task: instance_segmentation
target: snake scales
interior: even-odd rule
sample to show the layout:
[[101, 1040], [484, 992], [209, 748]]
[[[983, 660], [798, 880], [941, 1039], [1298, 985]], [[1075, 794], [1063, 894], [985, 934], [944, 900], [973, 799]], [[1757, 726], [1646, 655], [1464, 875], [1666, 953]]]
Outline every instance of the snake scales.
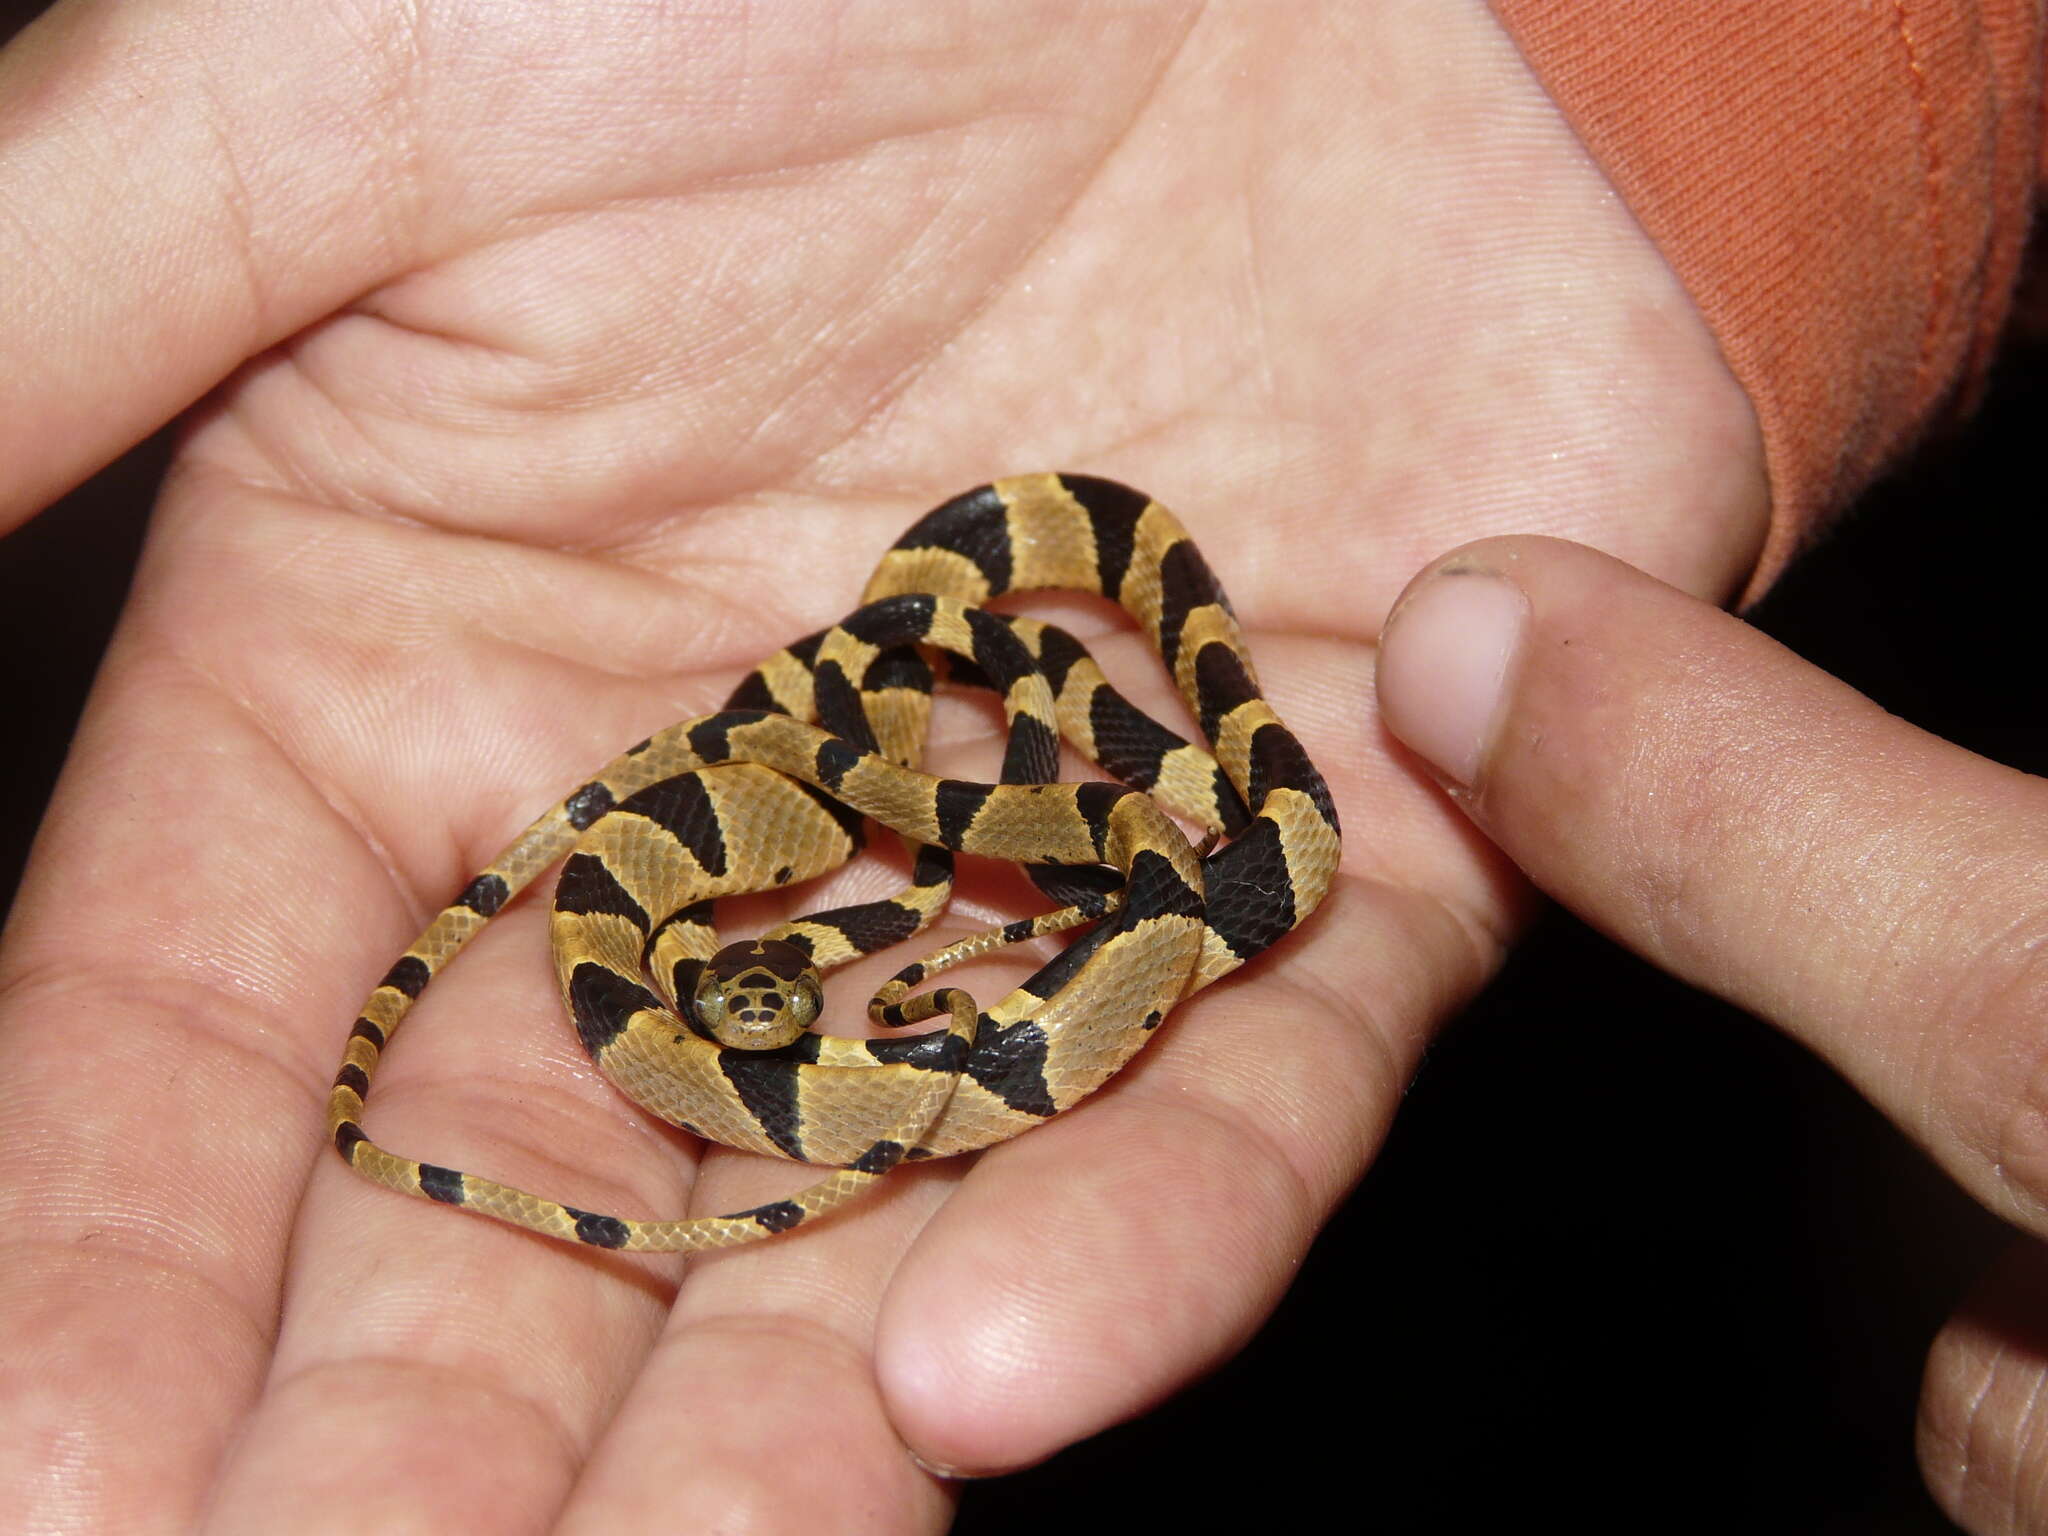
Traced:
[[[1179, 1000], [1230, 972], [1300, 924], [1325, 896], [1339, 852], [1338, 821], [1322, 776], [1264, 699], [1227, 597], [1178, 520], [1142, 493], [1103, 478], [1048, 474], [1000, 480], [951, 499], [918, 521], [881, 560], [856, 614], [764, 661], [719, 712], [676, 725], [631, 748], [530, 826], [438, 914], [367, 999], [328, 1102], [332, 1142], [349, 1165], [377, 1183], [569, 1240], [614, 1249], [677, 1250], [727, 1246], [782, 1233], [843, 1203], [903, 1161], [974, 1150], [1015, 1135], [1076, 1104], [1122, 1068]], [[605, 1076], [633, 1100], [698, 1136], [835, 1170], [790, 1198], [726, 1215], [646, 1222], [588, 1212], [377, 1147], [360, 1125], [371, 1078], [396, 1028], [427, 983], [493, 915], [557, 860], [564, 861], [550, 927], [559, 980], [581, 1040]], [[939, 1032], [859, 1041], [810, 1032], [821, 1005], [817, 972], [913, 935], [946, 904], [956, 852], [1024, 863], [1062, 909], [969, 939], [898, 973], [869, 1007], [884, 1025], [948, 1017]], [[1095, 592], [1121, 603], [1153, 640], [1214, 753], [1186, 742], [1117, 695], [1078, 641], [1057, 628], [979, 606], [1004, 593], [1037, 589]], [[754, 941], [719, 949], [709, 914], [714, 898], [813, 879], [857, 852], [866, 816], [920, 843], [910, 886], [892, 897], [799, 918]], [[1000, 691], [1010, 726], [1000, 785], [941, 779], [917, 771], [933, 678], [916, 645], [953, 652], [956, 674]], [[969, 954], [1092, 921], [1097, 925], [985, 1013], [960, 989], [910, 990]], [[1061, 735], [1121, 782], [1054, 783]], [[1206, 857], [1190, 846], [1169, 810], [1209, 830]]]

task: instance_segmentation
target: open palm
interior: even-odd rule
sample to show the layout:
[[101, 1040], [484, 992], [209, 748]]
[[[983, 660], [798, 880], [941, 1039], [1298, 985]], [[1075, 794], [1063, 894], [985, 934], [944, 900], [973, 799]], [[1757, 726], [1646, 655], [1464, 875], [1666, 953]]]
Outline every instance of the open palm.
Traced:
[[[0, 62], [0, 246], [44, 274], [47, 301], [0, 321], [0, 497], [20, 516], [204, 392], [157, 512], [132, 598], [17, 905], [5, 954], [0, 1221], [0, 1503], [79, 1528], [430, 1529], [924, 1530], [945, 1524], [946, 1486], [919, 1467], [1001, 1471], [1142, 1409], [1243, 1342], [1379, 1139], [1427, 1031], [1490, 971], [1518, 894], [1371, 719], [1372, 643], [1391, 597], [1429, 554], [1497, 527], [1569, 533], [1716, 596], [1745, 572], [1763, 502], [1747, 411], [1671, 282], [1480, 10], [1123, 6], [778, 6], [680, 15], [648, 6], [190, 4], [60, 7]], [[755, 660], [849, 609], [878, 553], [929, 503], [995, 475], [1054, 467], [1117, 474], [1175, 507], [1232, 592], [1272, 698], [1332, 782], [1348, 834], [1346, 876], [1322, 914], [1270, 957], [1196, 1000], [1097, 1101], [975, 1161], [898, 1175], [886, 1193], [795, 1238], [690, 1262], [579, 1251], [370, 1188], [322, 1148], [322, 1101], [356, 1004], [432, 912], [544, 805], [633, 739], [716, 704]], [[661, 1218], [773, 1198], [808, 1172], [724, 1153], [703, 1159], [598, 1081], [558, 1013], [536, 904], [495, 923], [395, 1047], [369, 1112], [379, 1142], [590, 1208]], [[1096, 604], [1062, 610], [1142, 703], [1166, 698], [1156, 659]], [[988, 778], [996, 757], [970, 720], [940, 762]]]

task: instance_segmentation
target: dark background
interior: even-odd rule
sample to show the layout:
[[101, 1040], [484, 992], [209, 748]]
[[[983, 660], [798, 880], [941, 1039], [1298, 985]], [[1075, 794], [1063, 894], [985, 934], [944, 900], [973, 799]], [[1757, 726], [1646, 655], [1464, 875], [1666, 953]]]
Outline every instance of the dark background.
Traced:
[[[1663, 978], [1567, 918], [1552, 914], [1517, 953], [1503, 978], [1431, 1051], [1382, 1157], [1311, 1254], [1282, 1310], [1242, 1357], [1170, 1405], [1024, 1474], [969, 1489], [957, 1529], [966, 1536], [1173, 1529], [1482, 1532], [1552, 1521], [1577, 1532], [1720, 1531], [1932, 1536], [1952, 1531], [1921, 1490], [1910, 1438], [1921, 1360], [1939, 1322], [2005, 1236], [1829, 1072], [1760, 1023]], [[1909, 720], [2029, 772], [2048, 769], [2041, 686], [2041, 481], [2029, 453], [2048, 404], [2048, 347], [2010, 351], [1975, 422], [1864, 499], [1844, 526], [1752, 615], [1759, 626]], [[20, 725], [0, 765], [0, 889], [11, 891], [119, 602], [169, 444], [160, 435], [0, 543], [0, 691]], [[0, 37], [41, 7], [0, 0]]]

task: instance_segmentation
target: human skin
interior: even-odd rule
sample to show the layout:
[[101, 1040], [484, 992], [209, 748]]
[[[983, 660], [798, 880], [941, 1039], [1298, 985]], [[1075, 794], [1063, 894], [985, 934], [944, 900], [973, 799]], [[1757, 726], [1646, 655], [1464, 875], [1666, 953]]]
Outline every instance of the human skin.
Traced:
[[1451, 551], [1416, 578], [1388, 622], [1377, 686], [1387, 726], [1438, 770], [1452, 798], [1549, 894], [1649, 961], [1778, 1025], [1813, 1049], [1924, 1148], [1973, 1198], [2017, 1229], [2014, 1242], [1936, 1338], [1923, 1380], [1918, 1440], [1923, 1475], [1948, 1514], [1973, 1533], [2048, 1531], [2048, 1445], [2036, 1406], [2047, 1388], [2048, 1144], [2041, 1021], [2047, 1012], [2040, 871], [2048, 861], [2048, 786], [1906, 724], [1740, 621], [1594, 550], [1560, 540], [1509, 536]]
[[[164, 420], [190, 410], [127, 606], [9, 921], [0, 982], [0, 1510], [63, 1529], [940, 1530], [951, 1513], [944, 1477], [1019, 1467], [1152, 1404], [1239, 1347], [1271, 1307], [1320, 1221], [1370, 1160], [1428, 1035], [1492, 973], [1526, 906], [1526, 888], [1381, 729], [1371, 707], [1378, 625], [1409, 573], [1464, 539], [1530, 529], [1591, 543], [1713, 602], [1740, 590], [1762, 538], [1766, 500], [1755, 421], [1687, 300], [1481, 5], [770, 6], [62, 4], [0, 56], [0, 263], [33, 298], [0, 314], [0, 511], [18, 521]], [[1086, 1107], [972, 1162], [898, 1174], [885, 1194], [788, 1241], [689, 1262], [576, 1251], [367, 1186], [323, 1149], [323, 1096], [359, 1000], [430, 914], [549, 800], [647, 731], [710, 708], [759, 657], [845, 611], [877, 554], [927, 504], [993, 475], [1055, 466], [1117, 474], [1175, 506], [1226, 581], [1273, 699], [1327, 775], [1352, 836], [1331, 902], [1274, 955], [1186, 1005], [1130, 1072]], [[594, 1208], [647, 1216], [728, 1209], [794, 1188], [803, 1171], [690, 1145], [647, 1123], [588, 1070], [553, 1000], [536, 907], [500, 920], [396, 1044], [368, 1113], [378, 1141]], [[1096, 606], [1066, 613], [1140, 702], [1166, 708], [1156, 658]], [[935, 763], [957, 773], [996, 760], [981, 718], [953, 720]]]

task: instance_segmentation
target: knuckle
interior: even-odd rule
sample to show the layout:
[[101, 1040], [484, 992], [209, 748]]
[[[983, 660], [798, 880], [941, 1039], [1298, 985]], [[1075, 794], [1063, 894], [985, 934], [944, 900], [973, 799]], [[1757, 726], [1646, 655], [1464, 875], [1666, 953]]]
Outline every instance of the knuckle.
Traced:
[[2037, 1301], [2048, 1267], [2040, 1246], [2023, 1241], [1940, 1334], [1929, 1357], [1916, 1434], [1918, 1459], [1929, 1491], [1951, 1520], [1978, 1536], [2042, 1536], [2048, 1528], [2048, 1402], [2048, 1318]]
[[1923, 1096], [1937, 1125], [1979, 1161], [1986, 1191], [2006, 1215], [2038, 1231], [2048, 1231], [2048, 1031], [2041, 1022], [2048, 1017], [2048, 913], [2023, 928], [2009, 927], [1973, 953], [1961, 955], [1950, 972], [1951, 996], [1934, 1013], [1924, 1038], [1933, 1063], [1933, 1090]]

